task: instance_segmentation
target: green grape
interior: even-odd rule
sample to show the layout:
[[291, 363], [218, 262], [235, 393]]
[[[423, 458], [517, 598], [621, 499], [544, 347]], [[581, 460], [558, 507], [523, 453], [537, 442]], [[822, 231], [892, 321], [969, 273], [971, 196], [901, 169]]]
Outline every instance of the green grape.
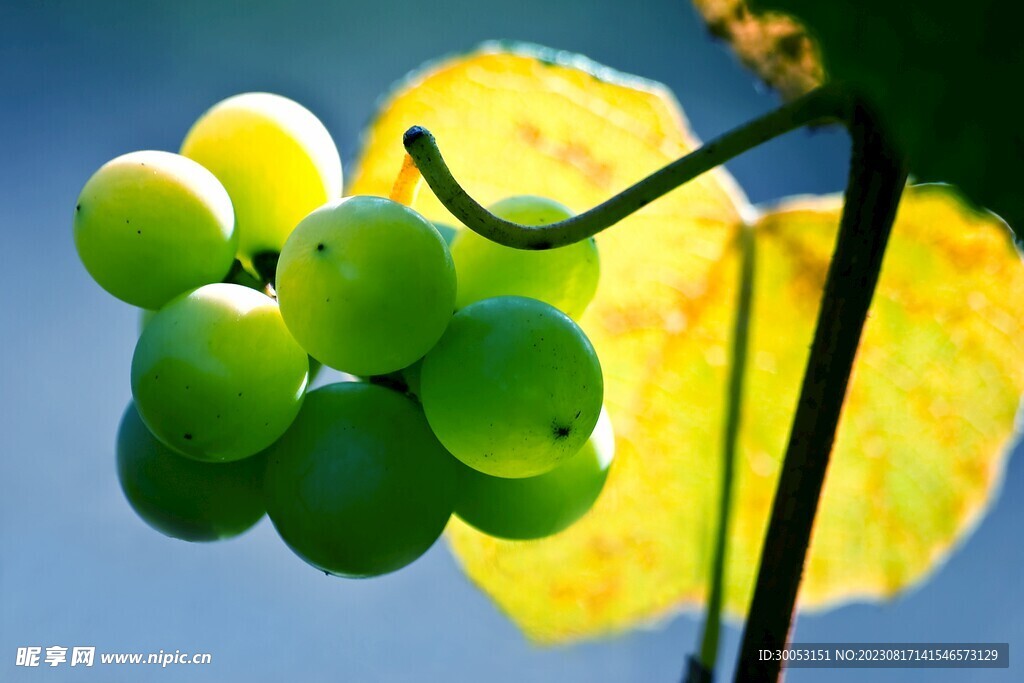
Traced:
[[272, 444], [289, 426], [299, 410], [308, 380], [307, 355], [288, 333], [275, 302], [263, 294], [238, 284], [209, 284], [174, 300], [158, 312], [143, 330], [133, 357], [131, 375], [132, 391], [141, 417], [156, 437], [173, 449], [185, 455], [204, 461], [231, 461], [250, 456]]
[[438, 341], [454, 311], [456, 283], [454, 267], [446, 245], [433, 226], [413, 210], [388, 199], [360, 195], [332, 202], [314, 211], [299, 224], [285, 246], [278, 265], [276, 286], [282, 314], [295, 339], [314, 357], [330, 367], [359, 376], [382, 375], [402, 369], [423, 356]]
[[166, 535], [186, 541], [210, 541], [237, 536], [255, 525], [265, 514], [262, 489], [266, 460], [262, 454], [233, 463], [204, 463], [182, 457], [169, 449], [153, 436], [143, 423], [133, 403], [127, 407], [119, 429], [117, 443], [117, 472], [122, 489], [130, 505], [148, 525]]
[[138, 151], [120, 156], [103, 165], [87, 182], [79, 195], [74, 218], [74, 239], [80, 259], [94, 280], [115, 297], [141, 308], [157, 309], [174, 297], [193, 288], [222, 279], [231, 267], [238, 242], [231, 201], [225, 189], [213, 174], [195, 162], [182, 156], [160, 151]]
[[[316, 380], [322, 368], [321, 363], [312, 357], [308, 355], [308, 379], [307, 386], [311, 386]], [[148, 324], [158, 312], [145, 309], [139, 309], [138, 322], [138, 333], [140, 336]]]
[[549, 472], [533, 477], [514, 479], [489, 476], [467, 466], [461, 469], [461, 489], [455, 511], [461, 519], [483, 532], [496, 537], [518, 540], [537, 539], [557, 533], [569, 527], [590, 509], [603, 489], [614, 455], [614, 436], [607, 412], [603, 410], [591, 437], [579, 452]]
[[598, 419], [603, 397], [603, 379], [597, 355], [583, 331], [566, 315], [544, 302], [522, 297], [498, 297], [475, 302], [455, 315], [440, 342], [425, 356], [420, 375], [420, 396], [428, 421], [441, 443], [465, 464], [487, 474], [502, 477], [527, 477], [543, 474], [578, 452], [587, 441]]
[[[560, 248], [540, 251], [526, 251], [497, 244], [467, 229], [460, 231], [450, 246], [458, 277], [457, 308], [462, 308], [478, 300], [505, 295], [525, 296], [547, 302], [577, 321], [595, 295], [599, 277], [599, 263], [596, 241], [590, 239]], [[491, 212], [502, 218], [525, 225], [545, 225], [563, 220], [573, 215], [569, 209], [549, 199], [531, 196], [519, 196], [505, 199], [491, 206]]]
[[233, 201], [240, 239], [237, 252], [245, 265], [250, 266], [255, 255], [265, 252], [279, 252], [291, 231], [307, 213], [342, 194], [342, 168], [337, 148], [325, 127], [311, 112], [292, 100], [268, 93], [247, 93], [231, 97], [215, 105], [198, 119], [186, 136], [181, 149], [182, 154], [201, 163], [220, 179]]
[[[157, 313], [157, 311], [144, 308], [138, 308], [138, 334], [141, 335], [143, 331]], [[244, 270], [230, 282], [235, 285], [242, 285], [251, 289], [259, 290], [260, 288], [256, 286], [256, 280], [247, 272]], [[308, 356], [309, 364], [309, 380], [306, 385], [310, 387], [323, 367], [320, 361], [310, 355]]]
[[412, 562], [429, 549], [442, 532], [453, 510], [458, 480], [458, 465], [433, 436], [423, 414], [412, 400], [387, 388], [361, 383], [335, 383], [310, 392], [292, 428], [269, 450], [265, 486], [268, 514], [285, 543], [306, 562], [323, 571], [346, 577], [369, 577], [391, 572]]

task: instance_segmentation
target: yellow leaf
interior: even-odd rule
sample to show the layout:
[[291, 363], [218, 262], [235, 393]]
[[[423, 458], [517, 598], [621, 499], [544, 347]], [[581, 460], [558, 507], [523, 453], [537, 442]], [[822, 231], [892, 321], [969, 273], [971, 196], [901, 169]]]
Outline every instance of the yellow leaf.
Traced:
[[[553, 642], [614, 632], [702, 603], [706, 589], [717, 500], [730, 332], [738, 268], [735, 237], [742, 222], [755, 224], [758, 259], [748, 373], [726, 587], [726, 608], [735, 615], [745, 611], [837, 226], [841, 201], [834, 197], [793, 201], [761, 215], [749, 206], [728, 175], [715, 171], [668, 195], [598, 236], [603, 278], [596, 298], [581, 323], [601, 356], [606, 378], [606, 403], [616, 429], [618, 453], [605, 491], [589, 516], [550, 540], [522, 543], [490, 539], [454, 519], [448, 530], [451, 544], [467, 573], [536, 641]], [[856, 366], [800, 597], [804, 608], [843, 600], [885, 597], [924, 578], [976, 522], [998, 486], [1024, 380], [1024, 327], [1012, 304], [1024, 299], [1024, 270], [1002, 222], [971, 212], [945, 187], [909, 189], [902, 205]], [[391, 97], [370, 129], [351, 193], [387, 194], [402, 163], [401, 135], [414, 123], [431, 129], [456, 177], [484, 205], [513, 194], [541, 194], [583, 211], [698, 145], [676, 103], [661, 86], [621, 76], [582, 60], [491, 47], [473, 55], [444, 61], [415, 75]], [[454, 221], [426, 189], [413, 206], [435, 221]]]
[[[908, 189], [901, 205], [854, 369], [813, 539], [801, 595], [803, 605], [823, 605], [846, 599], [888, 596], [922, 578], [947, 555], [954, 543], [976, 523], [999, 484], [1014, 431], [1015, 416], [1024, 386], [1024, 320], [1015, 309], [1024, 294], [1024, 270], [1005, 223], [973, 211], [947, 186], [926, 185]], [[758, 224], [762, 271], [757, 283], [753, 332], [756, 355], [797, 356], [802, 366], [804, 355], [793, 351], [810, 343], [814, 311], [841, 209], [840, 197], [792, 201], [765, 215]], [[764, 420], [770, 403], [794, 406], [797, 394], [796, 373], [771, 373], [755, 367], [747, 393], [749, 420], [743, 435], [743, 452], [781, 452], [785, 427]], [[750, 497], [749, 489], [762, 487], [745, 469], [740, 482], [738, 515], [757, 527], [762, 513], [742, 506]], [[746, 579], [733, 573], [734, 587], [744, 589]], [[789, 309], [786, 321], [775, 318], [780, 309]], [[748, 538], [746, 544], [759, 543], [760, 534]]]
[[693, 0], [694, 6], [702, 16], [709, 30], [713, 35], [726, 41], [744, 65], [756, 72], [766, 83], [778, 89], [786, 99], [793, 99], [810, 91], [824, 82], [825, 72], [817, 46], [800, 23], [788, 15], [768, 12], [751, 12], [747, 0]]

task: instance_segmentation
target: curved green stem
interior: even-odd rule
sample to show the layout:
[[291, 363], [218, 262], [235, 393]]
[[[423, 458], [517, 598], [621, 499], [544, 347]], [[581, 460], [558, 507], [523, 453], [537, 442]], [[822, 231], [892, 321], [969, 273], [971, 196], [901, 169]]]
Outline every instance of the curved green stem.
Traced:
[[756, 258], [754, 229], [744, 225], [739, 232], [740, 270], [734, 322], [722, 452], [722, 471], [716, 537], [715, 535], [705, 620], [698, 662], [691, 662], [687, 679], [688, 683], [710, 680], [716, 665], [721, 624], [721, 614], [732, 501], [735, 463], [742, 413], [743, 391], [749, 344]]
[[677, 187], [740, 154], [771, 139], [802, 126], [839, 117], [846, 110], [847, 102], [841, 90], [831, 86], [824, 86], [798, 99], [730, 131], [659, 170], [591, 210], [560, 222], [539, 227], [521, 225], [494, 216], [473, 199], [457, 182], [446, 165], [431, 133], [422, 127], [414, 126], [405, 133], [403, 141], [406, 149], [434, 193], [445, 207], [466, 226], [488, 239], [513, 248], [538, 250], [563, 246], [580, 241], [597, 234]]

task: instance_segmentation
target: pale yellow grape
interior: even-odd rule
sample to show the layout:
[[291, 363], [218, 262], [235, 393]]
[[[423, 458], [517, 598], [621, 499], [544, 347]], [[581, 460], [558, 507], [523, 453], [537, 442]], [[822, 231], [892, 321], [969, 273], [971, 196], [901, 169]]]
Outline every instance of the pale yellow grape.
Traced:
[[310, 111], [290, 99], [269, 93], [247, 93], [231, 97], [217, 104], [200, 117], [188, 133], [182, 145], [182, 154], [204, 165], [223, 183], [234, 205], [240, 240], [237, 254], [244, 264], [251, 265], [252, 257], [263, 252], [280, 252], [288, 236], [303, 217], [329, 200], [340, 197], [342, 190], [342, 170], [338, 150], [327, 129]]
[[194, 161], [172, 153], [157, 151], [139, 151], [120, 156], [103, 165], [87, 182], [79, 195], [74, 218], [74, 238], [79, 257], [94, 280], [115, 297], [139, 307], [157, 309], [175, 296], [199, 286], [218, 281], [228, 273], [238, 245], [231, 202], [224, 188], [214, 175]]

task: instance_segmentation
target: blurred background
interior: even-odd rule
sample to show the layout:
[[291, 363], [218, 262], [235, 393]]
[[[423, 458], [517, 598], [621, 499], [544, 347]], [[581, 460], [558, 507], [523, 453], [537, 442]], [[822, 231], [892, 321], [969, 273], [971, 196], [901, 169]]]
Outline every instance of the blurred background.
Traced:
[[[712, 41], [685, 0], [585, 0], [304, 2], [224, 1], [135, 2], [4, 0], [0, 5], [0, 257], [8, 298], [2, 303], [0, 382], [0, 679], [108, 681], [675, 681], [698, 639], [699, 615], [688, 614], [614, 639], [538, 650], [464, 578], [442, 541], [417, 563], [393, 575], [365, 582], [328, 578], [298, 560], [280, 543], [267, 519], [243, 537], [219, 544], [193, 545], [165, 538], [145, 526], [124, 502], [113, 466], [117, 424], [129, 398], [129, 367], [137, 329], [137, 311], [109, 296], [91, 281], [75, 255], [70, 225], [76, 196], [90, 173], [113, 156], [136, 149], [177, 150], [190, 123], [211, 104], [238, 91], [267, 90], [296, 99], [323, 119], [348, 163], [356, 156], [361, 130], [392, 83], [423, 62], [496, 38], [524, 40], [577, 52], [621, 70], [664, 82], [677, 94], [699, 136], [707, 139], [777, 104], [723, 47]], [[1024, 644], [1021, 519], [1024, 508], [1024, 462], [1011, 458], [1003, 491], [978, 529], [928, 583], [888, 604], [856, 605], [798, 618], [797, 640], [807, 642], [1009, 641], [1011, 653]], [[728, 165], [754, 202], [769, 202], [791, 194], [841, 191], [848, 159], [844, 134], [804, 131], [788, 135]], [[106, 666], [25, 669], [14, 665], [18, 646], [95, 646], [98, 652], [209, 652], [212, 665], [156, 667]], [[871, 680], [1016, 681], [1015, 667], [1008, 670], [872, 670]], [[861, 670], [792, 670], [788, 681], [863, 681]], [[729, 679], [740, 632], [732, 626], [723, 637], [721, 681]]]

